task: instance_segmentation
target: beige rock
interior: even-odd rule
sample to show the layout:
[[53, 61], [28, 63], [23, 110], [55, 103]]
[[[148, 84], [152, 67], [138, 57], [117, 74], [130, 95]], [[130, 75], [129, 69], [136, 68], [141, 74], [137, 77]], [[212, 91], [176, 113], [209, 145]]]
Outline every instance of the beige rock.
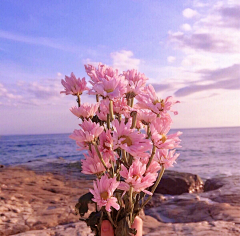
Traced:
[[[0, 236], [14, 235], [27, 236], [31, 235], [36, 236], [52, 235], [59, 236], [88, 236], [92, 235], [89, 229], [84, 222], [79, 222], [79, 216], [74, 215], [74, 207], [79, 197], [83, 194], [87, 192], [92, 185], [92, 177], [85, 178], [83, 175], [73, 171], [63, 177], [62, 175], [41, 172], [37, 174], [33, 171], [22, 168], [12, 167], [0, 169]], [[233, 192], [229, 186], [223, 185], [222, 188], [206, 193], [178, 195], [174, 197], [155, 194], [152, 200], [148, 205], [145, 211], [146, 215], [142, 214], [144, 226], [144, 235], [154, 236], [155, 235], [177, 235], [181, 236], [185, 235], [204, 236], [240, 235], [240, 213], [239, 192], [238, 184]], [[234, 179], [234, 183], [238, 183], [237, 179]], [[63, 172], [60, 168], [58, 172]]]

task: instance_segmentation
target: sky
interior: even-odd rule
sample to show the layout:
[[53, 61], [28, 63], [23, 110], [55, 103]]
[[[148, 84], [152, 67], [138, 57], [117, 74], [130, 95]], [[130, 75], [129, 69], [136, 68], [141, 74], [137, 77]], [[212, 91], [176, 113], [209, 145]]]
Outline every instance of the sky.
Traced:
[[[180, 113], [173, 117], [173, 128], [191, 128], [240, 126], [240, 0], [209, 1], [189, 0], [123, 0], [119, 1], [109, 0], [83, 0], [79, 1], [55, 0], [1, 0], [0, 9], [0, 135], [17, 134], [69, 133], [78, 128], [79, 121], [68, 109], [77, 104], [74, 96], [59, 95], [63, 88], [60, 81], [72, 72], [78, 77], [89, 80], [84, 68], [84, 64], [98, 65], [99, 61], [122, 71], [133, 68], [146, 75], [161, 99], [171, 95], [181, 102], [173, 107]], [[81, 100], [85, 102], [94, 101], [85, 94]]]

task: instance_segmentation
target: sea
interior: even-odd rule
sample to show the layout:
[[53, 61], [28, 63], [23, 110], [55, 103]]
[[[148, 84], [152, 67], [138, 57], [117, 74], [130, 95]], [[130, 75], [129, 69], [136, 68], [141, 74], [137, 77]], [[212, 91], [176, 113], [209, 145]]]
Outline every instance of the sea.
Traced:
[[[216, 177], [222, 177], [236, 175], [240, 176], [240, 127], [225, 127], [223, 128], [207, 128], [185, 129], [171, 130], [171, 134], [179, 130], [183, 132], [181, 136], [181, 145], [182, 147], [177, 150], [180, 154], [175, 165], [169, 169], [196, 174], [205, 179]], [[8, 135], [0, 136], [0, 164], [7, 166], [12, 165], [22, 165], [30, 163], [32, 165], [42, 163], [57, 162], [60, 160], [64, 160], [67, 162], [75, 162], [84, 158], [82, 151], [76, 150], [78, 149], [75, 142], [69, 138], [69, 134], [43, 134], [39, 135]]]

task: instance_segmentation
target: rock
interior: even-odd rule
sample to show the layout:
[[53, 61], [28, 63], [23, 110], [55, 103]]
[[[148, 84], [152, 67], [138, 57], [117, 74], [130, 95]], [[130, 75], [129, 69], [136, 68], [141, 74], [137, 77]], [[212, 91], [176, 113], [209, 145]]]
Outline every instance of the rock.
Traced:
[[35, 230], [18, 234], [14, 234], [17, 236], [50, 236], [54, 235], [61, 236], [94, 236], [89, 227], [83, 222], [78, 222], [76, 223], [72, 223], [63, 225], [59, 225], [55, 227], [50, 228], [41, 230]]
[[[79, 197], [88, 191], [92, 186], [92, 180], [79, 172], [78, 168], [67, 166], [64, 170], [64, 165], [53, 166], [55, 174], [45, 173], [42, 168], [40, 173], [22, 168], [12, 167], [8, 167], [0, 169], [0, 235], [4, 236], [16, 234], [19, 236], [48, 236], [52, 235], [65, 236], [88, 236], [93, 235], [84, 222], [79, 222], [79, 216], [75, 215], [74, 207]], [[167, 171], [165, 175], [172, 181], [170, 186], [165, 186], [165, 194], [168, 188], [174, 188], [171, 185], [179, 184], [179, 179], [185, 182], [187, 192], [195, 191], [194, 194], [186, 193], [179, 195], [170, 195], [154, 194], [153, 198], [146, 207], [145, 214], [140, 214], [143, 219], [144, 235], [152, 236], [163, 235], [177, 235], [181, 236], [190, 235], [198, 236], [207, 235], [215, 236], [224, 235], [240, 235], [240, 181], [239, 177], [233, 176], [228, 178], [216, 180], [224, 185], [218, 189], [206, 192], [196, 193], [200, 188], [195, 187], [197, 182], [201, 182], [196, 175]], [[90, 206], [88, 214], [93, 210]]]
[[214, 179], [207, 179], [204, 185], [204, 192], [215, 190], [221, 188], [224, 184], [225, 183], [221, 180], [223, 179], [216, 178], [212, 178]]
[[46, 173], [37, 174], [32, 171], [17, 167], [9, 167], [0, 169], [0, 235], [10, 235], [20, 233], [29, 230], [44, 230], [48, 228], [55, 227], [60, 224], [66, 224], [79, 221], [79, 216], [75, 215], [74, 207], [79, 197], [88, 191], [89, 188], [92, 187], [92, 182], [83, 178], [80, 179], [76, 178], [69, 180], [65, 179], [63, 176]]
[[210, 199], [213, 201], [221, 203], [229, 203], [232, 205], [236, 206], [240, 206], [240, 176], [227, 176], [229, 177], [216, 178], [210, 179], [206, 181], [204, 188], [204, 193], [201, 193], [201, 195]]
[[212, 201], [207, 198], [197, 197], [193, 194], [184, 194], [186, 195], [181, 195], [164, 201], [157, 205], [156, 203], [154, 207], [150, 207], [145, 210], [145, 214], [153, 217], [161, 222], [170, 223], [184, 223], [199, 222], [203, 221], [203, 219], [209, 222], [214, 221], [220, 220], [225, 221], [231, 221], [235, 223], [240, 223], [240, 214], [239, 216], [240, 206], [233, 206], [229, 204], [225, 203], [217, 203]]
[[194, 174], [188, 173], [184, 173], [173, 171], [166, 170], [155, 192], [157, 193], [175, 195], [179, 195], [185, 193], [195, 193], [202, 192], [203, 190], [203, 182], [199, 176]]
[[[186, 193], [179, 195], [165, 195], [164, 198], [159, 194], [154, 194], [152, 199], [146, 207], [145, 210], [145, 214], [154, 218], [164, 225], [161, 228], [156, 226], [155, 231], [148, 234], [149, 236], [158, 235], [156, 231], [160, 230], [162, 235], [191, 235], [197, 236], [208, 235], [240, 235], [240, 176], [231, 176], [223, 178], [217, 178], [212, 181], [209, 180], [209, 184], [214, 183], [213, 187], [207, 189], [210, 189], [216, 188], [217, 183], [219, 188], [214, 190], [194, 194]], [[174, 234], [173, 230], [174, 228], [175, 234]]]

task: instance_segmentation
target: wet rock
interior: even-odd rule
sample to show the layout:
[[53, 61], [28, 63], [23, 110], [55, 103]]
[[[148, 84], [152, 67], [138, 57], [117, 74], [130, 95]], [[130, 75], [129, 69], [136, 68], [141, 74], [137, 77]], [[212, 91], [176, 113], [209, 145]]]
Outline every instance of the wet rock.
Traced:
[[[154, 194], [152, 199], [147, 206], [145, 210], [145, 214], [150, 216], [162, 223], [164, 223], [164, 228], [161, 228], [161, 234], [166, 235], [174, 235], [172, 228], [173, 227], [175, 231], [175, 235], [217, 235], [240, 235], [240, 176], [229, 176], [231, 177], [220, 178], [216, 179], [216, 183], [221, 184], [220, 188], [206, 192], [196, 193], [193, 194], [187, 193], [179, 195], [169, 195], [161, 196], [161, 194]], [[147, 235], [159, 235], [155, 232]], [[158, 230], [156, 226], [156, 231]]]
[[197, 197], [194, 195], [190, 194], [181, 195], [176, 197], [167, 199], [162, 203], [149, 208], [145, 209], [145, 214], [153, 217], [161, 222], [170, 223], [183, 223], [200, 222], [204, 220], [208, 221], [208, 222], [220, 220], [225, 221], [229, 221], [237, 223], [240, 223], [240, 214], [239, 216], [240, 207], [229, 205], [231, 204], [214, 202], [206, 198], [201, 197]]
[[[212, 200], [213, 201], [221, 203], [228, 203], [235, 206], [240, 206], [240, 176], [229, 176], [227, 177], [217, 178], [211, 179], [206, 181], [205, 187], [206, 191], [205, 192], [200, 194], [200, 195], [208, 198]], [[214, 190], [215, 187], [220, 187], [218, 188]]]
[[218, 178], [214, 178], [212, 179], [207, 179], [204, 185], [204, 192], [215, 190], [221, 188], [224, 184], [223, 180]]
[[179, 195], [185, 193], [195, 193], [202, 192], [203, 190], [203, 182], [199, 176], [194, 174], [188, 173], [183, 173], [174, 171], [170, 171], [166, 170], [155, 192], [157, 193], [175, 195]]

